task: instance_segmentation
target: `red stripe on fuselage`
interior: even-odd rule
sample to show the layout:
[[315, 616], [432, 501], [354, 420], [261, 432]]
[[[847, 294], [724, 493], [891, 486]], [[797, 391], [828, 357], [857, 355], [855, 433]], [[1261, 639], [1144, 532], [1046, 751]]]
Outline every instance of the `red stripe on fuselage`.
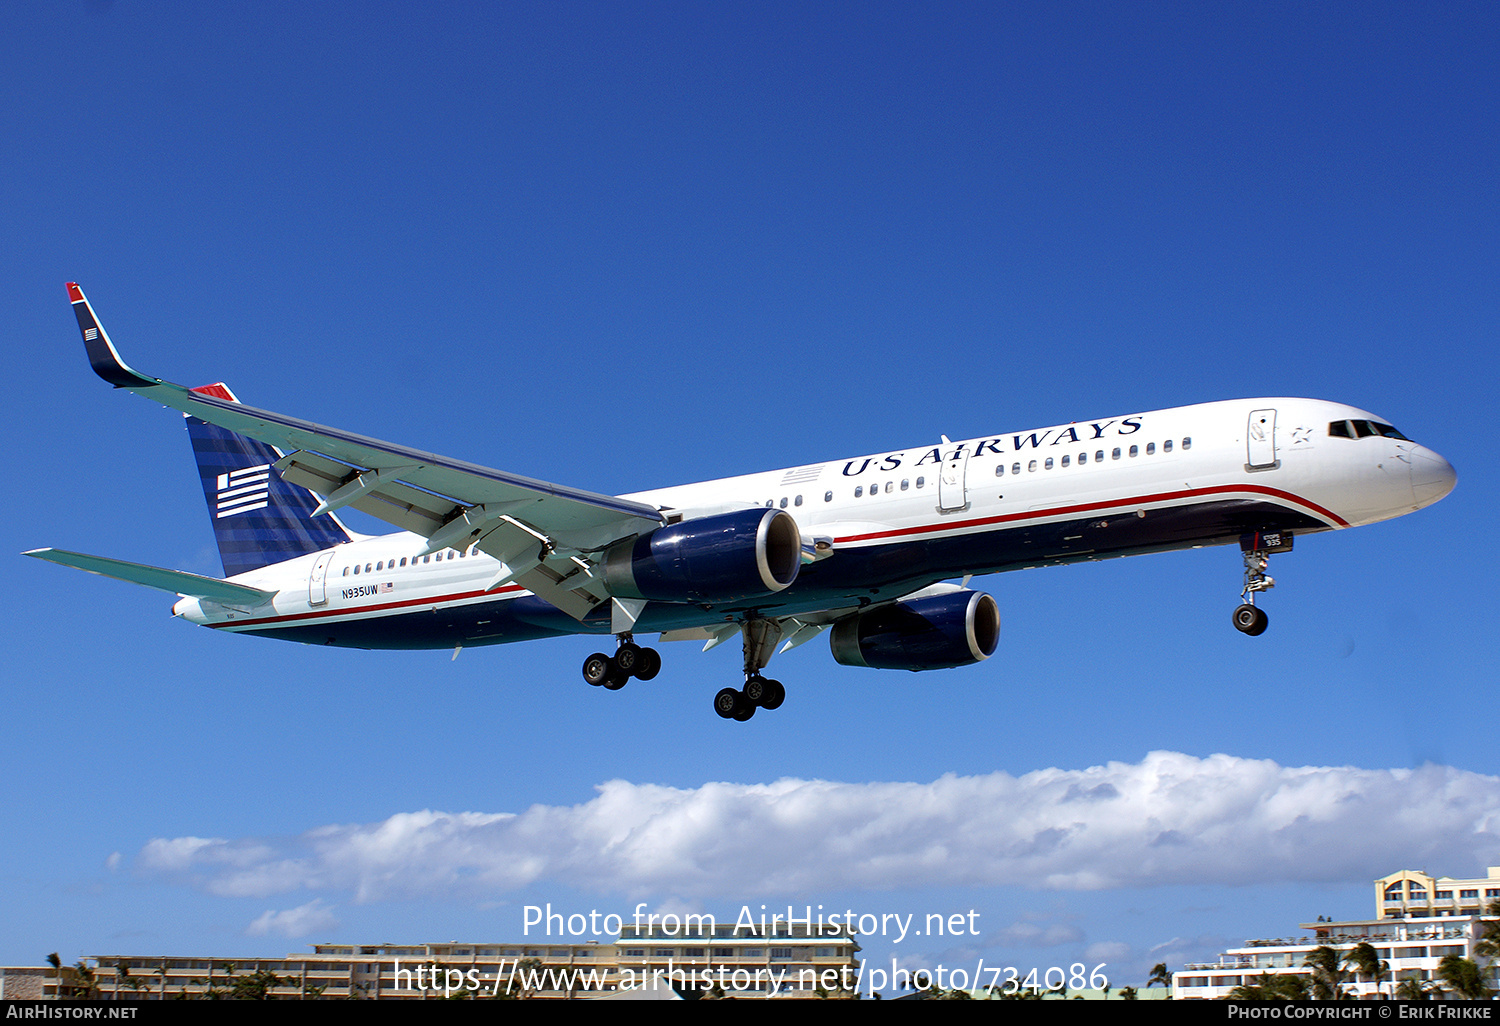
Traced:
[[[1306, 507], [1341, 527], [1349, 526], [1345, 519], [1317, 504], [1281, 490], [1258, 485], [1235, 485], [1177, 491], [1034, 510], [954, 522], [943, 522], [837, 538], [834, 544], [879, 540], [1047, 518], [1142, 503], [1168, 502], [1210, 495], [1232, 493], [1250, 493], [1266, 495]], [[353, 609], [331, 609], [237, 621], [224, 621], [205, 625], [214, 628], [232, 627], [236, 628], [286, 623], [332, 617], [348, 617], [403, 608], [457, 602], [489, 595], [497, 596], [527, 590], [518, 585], [510, 585], [492, 592], [477, 591], [379, 604]]]
[[1048, 518], [1142, 503], [1168, 502], [1207, 495], [1242, 492], [1258, 493], [1295, 503], [1312, 510], [1341, 527], [1349, 526], [1345, 519], [1317, 504], [1281, 490], [1257, 485], [1235, 485], [1177, 491], [1034, 510], [954, 522], [942, 522], [837, 538], [834, 544], [885, 539], [945, 531], [959, 530], [1002, 523]]
[[374, 612], [379, 612], [406, 607], [432, 605], [456, 602], [484, 596], [498, 596], [506, 593], [526, 591], [520, 585], [510, 585], [491, 592], [479, 591], [405, 600], [355, 608], [316, 610], [302, 613], [235, 621], [228, 620], [204, 625], [215, 628], [255, 626], [273, 623], [277, 624], [337, 616], [354, 616]]

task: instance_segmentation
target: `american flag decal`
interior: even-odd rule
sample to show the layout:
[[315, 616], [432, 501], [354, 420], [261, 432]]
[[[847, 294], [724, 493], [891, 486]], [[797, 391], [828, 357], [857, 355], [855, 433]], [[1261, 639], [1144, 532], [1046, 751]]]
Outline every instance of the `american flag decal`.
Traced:
[[817, 480], [825, 466], [820, 464], [815, 466], [807, 466], [788, 470], [784, 475], [781, 481], [782, 485], [805, 483]]
[[217, 496], [216, 519], [267, 507], [269, 499], [269, 463], [237, 470], [217, 476]]
[[95, 341], [98, 337], [98, 331], [97, 327], [87, 327], [84, 332], [84, 337], [86, 341]]
[[393, 592], [394, 586], [392, 582], [382, 582], [377, 587], [377, 593], [382, 594]]

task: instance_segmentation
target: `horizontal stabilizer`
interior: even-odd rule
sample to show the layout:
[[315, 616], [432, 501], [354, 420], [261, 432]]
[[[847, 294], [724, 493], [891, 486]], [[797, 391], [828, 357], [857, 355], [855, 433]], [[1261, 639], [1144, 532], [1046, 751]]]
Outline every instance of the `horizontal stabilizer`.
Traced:
[[100, 575], [189, 597], [209, 600], [227, 605], [261, 604], [273, 598], [277, 592], [263, 590], [214, 578], [124, 561], [51, 548], [27, 551], [23, 554]]

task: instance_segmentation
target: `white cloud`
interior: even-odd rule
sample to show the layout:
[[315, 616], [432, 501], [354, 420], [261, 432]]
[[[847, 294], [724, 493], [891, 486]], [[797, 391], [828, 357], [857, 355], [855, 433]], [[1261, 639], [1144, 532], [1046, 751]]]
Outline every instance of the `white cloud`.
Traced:
[[339, 920], [333, 915], [331, 907], [325, 905], [321, 899], [315, 899], [308, 903], [293, 909], [281, 911], [268, 910], [252, 922], [245, 931], [248, 935], [257, 936], [275, 933], [291, 938], [298, 938], [314, 934], [332, 932], [340, 926]]
[[136, 858], [136, 868], [226, 895], [260, 896], [303, 889], [349, 893], [359, 902], [419, 896], [484, 900], [547, 880], [589, 891], [633, 896], [672, 895], [678, 900], [740, 895], [767, 897], [839, 889], [1014, 885], [1057, 891], [1171, 884], [1240, 884], [1297, 881], [1365, 882], [1401, 866], [1441, 866], [1452, 875], [1475, 871], [1500, 850], [1500, 779], [1445, 767], [1381, 770], [1340, 767], [1286, 767], [1264, 760], [1154, 752], [1137, 764], [1114, 763], [1082, 770], [1045, 769], [1023, 775], [945, 776], [930, 783], [856, 783], [787, 779], [768, 784], [709, 783], [691, 790], [616, 780], [599, 785], [597, 797], [576, 806], [534, 806], [520, 813], [409, 811], [376, 823], [322, 826], [293, 839], [155, 839]]

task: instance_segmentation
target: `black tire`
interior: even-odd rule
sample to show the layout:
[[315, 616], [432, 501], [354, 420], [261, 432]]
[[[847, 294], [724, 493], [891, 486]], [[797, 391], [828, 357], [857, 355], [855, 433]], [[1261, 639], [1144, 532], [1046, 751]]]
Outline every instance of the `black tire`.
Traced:
[[1236, 629], [1249, 636], [1257, 636], [1265, 631], [1268, 624], [1268, 618], [1265, 613], [1256, 607], [1247, 603], [1241, 605], [1234, 610], [1232, 622]]
[[740, 698], [739, 705], [732, 718], [739, 722], [745, 722], [752, 718], [756, 710], [756, 704], [740, 693]]
[[658, 675], [662, 665], [662, 661], [659, 653], [654, 648], [643, 648], [634, 674], [638, 680], [649, 681]]
[[724, 688], [716, 694], [714, 701], [714, 708], [716, 713], [724, 719], [733, 719], [742, 701], [741, 693], [735, 688]]
[[608, 690], [616, 691], [624, 687], [629, 678], [617, 669], [612, 667], [610, 673], [602, 683], [602, 686]]
[[592, 686], [602, 685], [610, 675], [611, 665], [610, 657], [602, 653], [595, 653], [587, 657], [583, 664], [582, 673], [586, 682]]
[[751, 705], [762, 705], [766, 692], [767, 680], [758, 674], [747, 679], [743, 689], [743, 696]]
[[767, 710], [774, 710], [781, 706], [785, 698], [785, 687], [778, 681], [773, 679], [764, 681], [765, 686], [764, 693], [759, 702], [760, 707]]
[[617, 669], [627, 676], [634, 675], [640, 663], [642, 648], [632, 643], [626, 643], [619, 646], [614, 657], [614, 663]]

